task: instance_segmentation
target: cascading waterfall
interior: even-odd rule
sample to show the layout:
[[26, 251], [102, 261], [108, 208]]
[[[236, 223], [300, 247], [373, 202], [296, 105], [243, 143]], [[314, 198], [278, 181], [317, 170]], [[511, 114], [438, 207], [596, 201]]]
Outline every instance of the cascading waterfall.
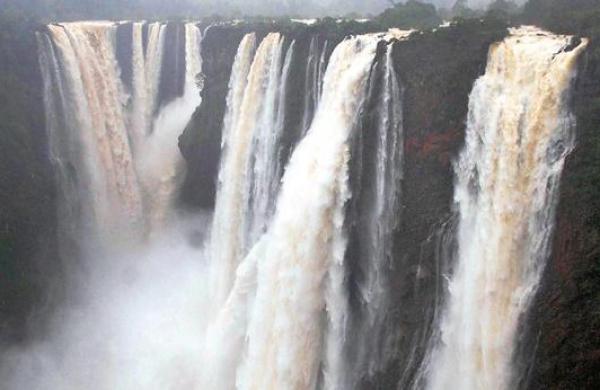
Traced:
[[130, 231], [145, 234], [163, 224], [176, 192], [183, 167], [176, 140], [200, 102], [199, 92], [195, 79], [201, 68], [200, 53], [200, 31], [192, 24], [186, 25], [186, 78], [184, 95], [159, 111], [156, 117], [164, 37], [164, 24], [155, 23], [149, 24], [144, 51], [143, 24], [137, 23], [132, 24], [132, 92], [128, 92], [122, 82], [116, 54], [116, 24], [109, 22], [81, 22], [47, 26], [47, 34], [38, 34], [45, 86], [49, 133], [53, 158], [58, 169], [63, 196], [63, 209], [72, 209], [62, 218], [76, 225], [69, 230], [75, 234], [82, 227], [86, 233], [78, 232], [80, 236], [104, 238], [109, 242]]
[[[345, 40], [335, 50], [324, 81], [324, 93], [313, 123], [291, 158], [285, 174], [274, 217], [268, 230], [241, 263], [230, 295], [207, 338], [212, 344], [207, 388], [269, 389], [301, 389], [314, 388], [320, 380], [326, 388], [337, 389], [343, 382], [344, 368], [341, 356], [347, 310], [347, 299], [345, 295], [343, 263], [346, 244], [344, 229], [344, 206], [350, 195], [348, 185], [349, 136], [357, 123], [358, 113], [365, 98], [369, 72], [380, 36], [362, 36]], [[305, 191], [306, 183], [317, 183], [311, 191]], [[250, 88], [257, 59], [248, 80]], [[324, 372], [323, 379], [318, 375], [322, 364]], [[258, 60], [261, 51], [259, 47], [256, 56]]]
[[285, 99], [287, 91], [287, 84], [294, 47], [294, 42], [289, 46], [284, 59], [283, 68], [281, 62], [282, 39], [274, 55], [276, 57], [271, 67], [266, 95], [263, 102], [265, 106], [257, 123], [253, 135], [247, 175], [247, 188], [245, 192], [247, 198], [246, 245], [253, 245], [265, 231], [272, 215], [282, 173], [281, 160], [281, 139], [284, 129], [285, 105]]
[[154, 120], [152, 133], [147, 136], [142, 147], [142, 151], [137, 158], [138, 170], [141, 176], [141, 180], [146, 190], [146, 200], [149, 210], [149, 228], [151, 232], [156, 232], [166, 225], [173, 208], [178, 189], [183, 178], [184, 162], [180, 155], [178, 144], [178, 137], [186, 126], [195, 110], [201, 103], [200, 89], [197, 77], [201, 72], [202, 62], [200, 55], [201, 34], [198, 28], [193, 24], [189, 23], [184, 26], [185, 36], [185, 54], [186, 68], [183, 95], [168, 104], [161, 109]]
[[455, 166], [456, 176], [455, 199], [459, 214], [458, 259], [449, 286], [448, 306], [441, 325], [441, 343], [433, 353], [427, 386], [431, 389], [475, 389], [496, 390], [509, 389], [514, 378], [511, 366], [519, 319], [527, 309], [538, 286], [542, 269], [548, 256], [558, 186], [565, 159], [573, 147], [572, 121], [567, 104], [569, 87], [574, 75], [576, 61], [586, 44], [574, 44], [570, 37], [553, 35], [534, 28], [511, 29], [511, 36], [491, 48], [486, 73], [476, 82], [470, 98], [466, 145]]
[[[355, 239], [359, 245], [357, 251], [360, 257], [357, 265], [361, 270], [362, 279], [358, 285], [358, 293], [362, 304], [356, 331], [356, 337], [351, 354], [356, 361], [353, 383], [349, 387], [354, 388], [359, 380], [371, 376], [384, 369], [391, 357], [390, 351], [393, 351], [393, 342], [384, 327], [390, 307], [388, 274], [392, 264], [393, 232], [400, 220], [399, 209], [401, 190], [403, 155], [403, 129], [402, 92], [393, 63], [393, 45], [389, 45], [382, 61], [380, 82], [371, 84], [375, 95], [371, 97], [375, 106], [376, 133], [374, 135], [374, 152], [370, 164], [363, 163], [365, 171], [361, 174], [365, 177], [361, 195], [362, 201], [358, 207], [361, 215], [357, 216], [357, 233]], [[401, 39], [408, 35], [407, 31], [396, 36]]]
[[158, 99], [158, 92], [162, 67], [165, 25], [158, 23], [151, 23], [148, 27], [146, 50], [144, 50], [144, 23], [133, 23], [132, 32], [132, 54], [133, 80], [131, 124], [133, 142], [136, 147], [142, 143], [144, 139], [151, 131], [151, 126]]
[[[3, 389], [143, 389], [192, 388], [197, 375], [196, 362], [200, 361], [201, 337], [205, 324], [198, 311], [205, 306], [205, 265], [197, 259], [202, 252], [189, 244], [189, 233], [204, 235], [203, 226], [188, 227], [192, 224], [174, 211], [174, 202], [184, 165], [176, 141], [200, 103], [201, 84], [197, 78], [202, 66], [200, 53], [201, 33], [194, 23], [185, 24], [185, 78], [181, 95], [159, 105], [162, 56], [166, 44], [161, 23], [143, 26], [136, 23], [78, 22], [51, 25], [37, 34], [44, 89], [50, 154], [55, 167], [59, 192], [58, 207], [61, 259], [66, 274], [58, 287], [58, 308], [49, 319], [50, 327], [43, 341], [0, 355]], [[126, 71], [127, 59], [121, 57], [131, 48], [131, 75]], [[187, 217], [208, 224], [203, 216]]]
[[[292, 72], [300, 45], [273, 31], [259, 41], [255, 33], [246, 34], [239, 44], [230, 76], [223, 127], [217, 199], [206, 247], [191, 248], [181, 215], [175, 215], [174, 204], [184, 167], [176, 141], [201, 102], [202, 34], [194, 23], [185, 24], [185, 77], [182, 94], [168, 103], [161, 91], [169, 61], [164, 59], [167, 24], [80, 22], [52, 25], [38, 35], [51, 154], [60, 184], [60, 229], [65, 241], [97, 239], [89, 252], [105, 245], [124, 266], [96, 267], [100, 275], [92, 279], [89, 307], [68, 316], [64, 354], [47, 365], [37, 386], [16, 385], [11, 388], [186, 389], [244, 390], [319, 389], [337, 390], [366, 387], [398, 360], [398, 331], [391, 295], [395, 237], [400, 219], [404, 156], [403, 89], [394, 64], [394, 40], [404, 40], [410, 32], [398, 31], [345, 38], [331, 53], [330, 42], [313, 37], [298, 80]], [[470, 100], [466, 146], [456, 164], [455, 200], [459, 219], [457, 259], [440, 328], [441, 341], [429, 350], [414, 387], [504, 390], [511, 387], [514, 346], [519, 322], [535, 293], [548, 251], [557, 189], [564, 161], [573, 146], [567, 94], [577, 58], [586, 44], [528, 27], [513, 30], [506, 40], [491, 47], [486, 74], [476, 82]], [[131, 79], [120, 69], [118, 28], [131, 28]], [[300, 89], [298, 118], [286, 112], [292, 84]], [[302, 125], [302, 136], [288, 161], [285, 149]], [[79, 357], [99, 349], [94, 361], [82, 368]], [[87, 253], [91, 263], [105, 254]], [[410, 358], [417, 366], [421, 353]], [[361, 170], [355, 179], [354, 162]]]
[[304, 109], [302, 125], [303, 134], [307, 131], [315, 114], [317, 108], [321, 97], [325, 72], [327, 66], [326, 57], [328, 46], [327, 40], [321, 46], [317, 37], [312, 37], [309, 46], [309, 54], [306, 65], [305, 80]]
[[[49, 133], [54, 152], [58, 152], [53, 157], [66, 172], [60, 172], [63, 179], [70, 180], [67, 201], [76, 201], [80, 208], [83, 226], [100, 236], [108, 236], [113, 227], [123, 227], [129, 225], [136, 231], [143, 218], [143, 205], [127, 130], [127, 119], [124, 107], [125, 93], [120, 82], [114, 47], [116, 28], [112, 23], [72, 23], [61, 25], [49, 25], [48, 29], [52, 42], [45, 42], [47, 51], [42, 58], [48, 93], [53, 84], [59, 88], [60, 102], [48, 102], [48, 110], [59, 108], [64, 116], [68, 127], [64, 130], [53, 123], [49, 122]], [[53, 99], [54, 95], [47, 95], [46, 101]], [[51, 77], [57, 77], [57, 82], [52, 81]]]
[[282, 120], [278, 118], [282, 84], [282, 64], [283, 37], [278, 33], [270, 33], [261, 42], [252, 60], [252, 54], [256, 39], [254, 34], [246, 35], [240, 44], [231, 78], [227, 112], [224, 122], [224, 155], [221, 169], [211, 243], [211, 257], [214, 304], [218, 307], [224, 302], [233, 284], [235, 270], [265, 226], [267, 218], [272, 209], [279, 172], [277, 153], [278, 141], [283, 129]]
[[[248, 82], [248, 77], [256, 48], [256, 35], [252, 33], [245, 35], [240, 44], [233, 65], [229, 86], [229, 92], [227, 98], [227, 106], [222, 133], [222, 146], [223, 154], [219, 176], [219, 187], [215, 209], [215, 213], [211, 235], [211, 256], [213, 260], [211, 267], [211, 293], [213, 297], [213, 306], [218, 309], [226, 299], [233, 281], [235, 270], [241, 256], [241, 241], [243, 232], [240, 226], [242, 216], [241, 203], [244, 196], [240, 191], [244, 188], [241, 183], [235, 183], [229, 179], [236, 176], [240, 180], [246, 171], [244, 167], [237, 169], [237, 176], [230, 172], [234, 170], [233, 161], [229, 162], [229, 156], [241, 158], [242, 164], [245, 156], [239, 156], [233, 135], [239, 122], [242, 103]], [[247, 147], [247, 139], [245, 144], [237, 142], [237, 146]]]

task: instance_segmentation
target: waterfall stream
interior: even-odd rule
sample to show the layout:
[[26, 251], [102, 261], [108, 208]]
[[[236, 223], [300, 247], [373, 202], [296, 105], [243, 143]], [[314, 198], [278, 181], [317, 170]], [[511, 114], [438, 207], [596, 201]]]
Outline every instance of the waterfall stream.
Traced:
[[[0, 373], [7, 373], [8, 389], [84, 389], [337, 390], [391, 387], [404, 370], [420, 370], [413, 381], [415, 389], [509, 390], [517, 374], [513, 366], [519, 328], [537, 290], [550, 249], [559, 184], [565, 159], [574, 147], [573, 117], [569, 110], [569, 96], [578, 58], [588, 43], [529, 27], [514, 28], [504, 40], [491, 45], [485, 73], [476, 81], [470, 94], [465, 145], [455, 162], [454, 209], [458, 225], [456, 236], [444, 233], [444, 240], [456, 242], [457, 254], [443, 251], [452, 267], [450, 276], [438, 269], [434, 279], [449, 279], [439, 317], [425, 319], [439, 330], [422, 332], [418, 353], [401, 350], [410, 318], [403, 318], [395, 267], [418, 265], [419, 259], [410, 259], [394, 240], [403, 232], [405, 173], [422, 167], [408, 166], [419, 129], [410, 128], [411, 86], [397, 60], [412, 32], [396, 30], [333, 39], [333, 34], [236, 30], [221, 91], [219, 160], [214, 175], [217, 188], [215, 209], [189, 211], [177, 203], [186, 167], [177, 140], [187, 126], [205, 127], [198, 119], [217, 88], [203, 90], [206, 47], [199, 23], [75, 22], [49, 25], [37, 33], [51, 157], [59, 190], [58, 208], [61, 254], [76, 283], [67, 285], [68, 298], [52, 320], [48, 338], [0, 358]], [[421, 277], [422, 268], [403, 272], [411, 278]]]
[[201, 100], [195, 79], [201, 68], [199, 28], [191, 24], [186, 25], [186, 53], [187, 71], [183, 96], [163, 108], [157, 109], [160, 74], [164, 41], [164, 25], [155, 22], [147, 26], [147, 36], [143, 37], [143, 27], [141, 23], [132, 24], [132, 91], [127, 91], [122, 81], [116, 54], [116, 39], [117, 25], [109, 22], [83, 22], [48, 26], [48, 34], [39, 35], [42, 67], [46, 86], [46, 99], [52, 156], [58, 169], [63, 193], [63, 208], [78, 207], [62, 218], [80, 228], [73, 228], [71, 233], [97, 237], [107, 241], [119, 240], [133, 231], [141, 236], [162, 228], [171, 209], [183, 169], [183, 161], [178, 152], [177, 136], [182, 132]]
[[492, 46], [485, 75], [477, 80], [470, 97], [466, 144], [456, 164], [455, 202], [459, 214], [458, 255], [454, 273], [450, 279], [447, 311], [441, 323], [442, 340], [434, 354], [427, 388], [435, 389], [451, 388], [497, 390], [510, 389], [513, 372], [511, 365], [520, 318], [527, 309], [537, 289], [542, 271], [549, 254], [549, 243], [554, 224], [554, 213], [560, 179], [565, 159], [573, 147], [573, 120], [568, 107], [568, 93], [575, 70], [576, 60], [585, 47], [585, 42], [567, 51], [571, 37], [553, 35], [531, 27], [512, 29], [509, 38]]

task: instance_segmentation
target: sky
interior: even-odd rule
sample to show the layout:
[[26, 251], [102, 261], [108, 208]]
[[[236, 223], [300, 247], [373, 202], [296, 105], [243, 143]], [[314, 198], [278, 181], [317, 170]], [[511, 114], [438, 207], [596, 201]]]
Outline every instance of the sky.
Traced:
[[[356, 13], [364, 15], [377, 15], [392, 4], [389, 0], [0, 0], [0, 12], [6, 5], [33, 10], [53, 9], [60, 10], [71, 9], [75, 12], [93, 12], [90, 10], [108, 10], [123, 9], [136, 10], [145, 9], [153, 13], [163, 14], [167, 15], [176, 13], [181, 10], [186, 10], [191, 13], [205, 13], [227, 15], [262, 15], [266, 16], [281, 15], [294, 15], [310, 17], [331, 16], [345, 16], [352, 13]], [[457, 0], [421, 0], [432, 3], [440, 7], [450, 8]], [[494, 0], [467, 0], [470, 7], [486, 7]], [[527, 0], [516, 0], [522, 3]]]
[[[226, 4], [231, 7], [238, 9], [244, 13], [248, 12], [261, 14], [280, 13], [292, 13], [298, 10], [311, 13], [320, 14], [325, 14], [334, 13], [344, 15], [342, 14], [353, 12], [377, 14], [390, 6], [390, 0], [195, 0], [198, 1], [215, 1], [223, 6]], [[473, 8], [485, 8], [494, 0], [467, 0], [468, 5]], [[439, 7], [449, 8], [454, 4], [456, 0], [421, 0], [432, 3]], [[519, 3], [523, 3], [526, 0], [514, 0]]]

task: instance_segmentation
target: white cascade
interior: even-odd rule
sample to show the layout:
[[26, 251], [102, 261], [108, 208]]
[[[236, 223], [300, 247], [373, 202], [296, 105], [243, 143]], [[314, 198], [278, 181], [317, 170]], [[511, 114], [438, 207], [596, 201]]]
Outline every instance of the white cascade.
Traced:
[[156, 23], [148, 25], [147, 48], [143, 51], [142, 23], [132, 24], [132, 91], [127, 91], [120, 77], [121, 73], [116, 57], [116, 24], [111, 22], [78, 22], [48, 26], [48, 34], [38, 34], [45, 85], [46, 112], [49, 118], [48, 129], [53, 158], [59, 173], [63, 196], [61, 207], [69, 214], [60, 219], [68, 220], [72, 231], [82, 237], [94, 237], [101, 242], [126, 242], [135, 237], [140, 238], [165, 223], [167, 211], [171, 208], [183, 167], [176, 140], [200, 103], [199, 89], [194, 79], [201, 69], [200, 48], [200, 31], [192, 24], [186, 25], [186, 78], [184, 95], [161, 109], [156, 117], [164, 38], [164, 25]]
[[379, 90], [375, 97], [377, 108], [376, 138], [373, 171], [362, 173], [373, 177], [369, 188], [362, 189], [368, 193], [369, 206], [365, 208], [366, 215], [360, 225], [362, 244], [361, 267], [364, 279], [358, 287], [364, 307], [363, 317], [358, 327], [356, 357], [358, 366], [354, 373], [356, 380], [370, 376], [385, 368], [391, 357], [393, 346], [384, 329], [386, 317], [389, 313], [391, 303], [389, 296], [390, 288], [388, 274], [392, 264], [393, 232], [400, 220], [399, 210], [403, 162], [403, 129], [402, 92], [393, 63], [393, 45], [388, 45], [382, 69], [383, 74]]
[[344, 230], [344, 207], [349, 197], [348, 180], [349, 140], [365, 97], [367, 84], [379, 37], [374, 35], [349, 38], [335, 48], [324, 82], [323, 97], [310, 130], [294, 152], [284, 175], [275, 213], [267, 231], [237, 268], [236, 279], [225, 305], [221, 309], [207, 337], [208, 355], [207, 387], [218, 389], [307, 389], [316, 387], [321, 369], [324, 373], [323, 386], [329, 389], [341, 388], [344, 372], [342, 349], [347, 312], [343, 265], [346, 245]]
[[132, 132], [131, 136], [134, 141], [134, 145], [137, 149], [144, 139], [151, 131], [152, 119], [156, 110], [163, 58], [166, 26], [159, 23], [152, 23], [147, 26], [147, 47], [144, 52], [144, 38], [143, 33], [144, 23], [133, 23], [132, 30], [132, 65], [133, 69], [132, 76], [132, 109], [130, 121]]
[[[281, 139], [283, 135], [285, 121], [285, 101], [287, 90], [287, 83], [295, 44], [293, 41], [286, 52], [285, 58], [281, 58], [282, 45], [278, 47], [279, 52], [275, 53], [276, 58], [271, 66], [269, 79], [263, 103], [264, 107], [254, 132], [249, 157], [249, 163], [247, 175], [247, 188], [245, 192], [247, 197], [246, 228], [246, 247], [253, 245], [265, 231], [272, 215], [275, 210], [275, 202], [282, 174], [281, 147]], [[282, 66], [280, 60], [284, 61]]]
[[433, 352], [427, 385], [428, 389], [501, 390], [510, 389], [513, 372], [511, 365], [520, 318], [527, 309], [537, 289], [548, 253], [558, 187], [565, 158], [573, 147], [572, 121], [567, 102], [569, 86], [574, 76], [576, 61], [586, 43], [567, 51], [571, 37], [554, 35], [532, 27], [512, 29], [509, 37], [491, 47], [486, 72], [476, 82], [470, 97], [466, 144], [456, 164], [455, 202], [459, 213], [458, 256], [454, 272], [449, 282], [449, 293], [446, 311], [441, 324], [441, 343]]
[[172, 213], [176, 196], [183, 178], [185, 164], [178, 147], [178, 137], [184, 130], [195, 110], [201, 103], [201, 92], [197, 77], [201, 72], [202, 62], [200, 55], [201, 35], [199, 28], [191, 23], [187, 23], [185, 27], [185, 54], [186, 68], [183, 95], [169, 103], [160, 110], [154, 120], [151, 134], [147, 135], [142, 144], [142, 152], [137, 158], [137, 165], [145, 191], [149, 218], [148, 222], [150, 231], [155, 234], [163, 227], [167, 225]]
[[240, 44], [233, 67], [223, 132], [223, 153], [211, 240], [211, 272], [213, 303], [218, 309], [226, 299], [233, 285], [235, 270], [264, 227], [272, 205], [279, 173], [277, 153], [278, 140], [283, 130], [282, 119], [278, 119], [281, 95], [283, 37], [278, 33], [269, 33], [254, 52], [256, 38], [254, 34], [247, 34]]
[[312, 37], [309, 46], [309, 55], [307, 59], [305, 75], [304, 100], [304, 109], [302, 123], [302, 134], [303, 136], [311, 124], [319, 103], [323, 87], [323, 80], [327, 64], [327, 60], [326, 56], [328, 47], [328, 41], [325, 41], [321, 47], [317, 37]]
[[[59, 129], [50, 129], [50, 137], [67, 136], [74, 144], [60, 146], [71, 155], [70, 148], [78, 147], [77, 160], [63, 161], [73, 172], [66, 174], [75, 177], [84, 226], [101, 237], [110, 237], [115, 228], [139, 230], [143, 219], [143, 204], [127, 129], [127, 115], [124, 107], [126, 95], [120, 79], [120, 73], [115, 55], [116, 25], [106, 22], [87, 22], [47, 26], [57, 57], [52, 65], [60, 64], [59, 69], [48, 69], [43, 73], [58, 72], [64, 81], [62, 109], [72, 120], [69, 124], [68, 134], [58, 135]], [[54, 160], [64, 159], [64, 155], [55, 155]], [[51, 143], [62, 143], [61, 139], [51, 140]]]

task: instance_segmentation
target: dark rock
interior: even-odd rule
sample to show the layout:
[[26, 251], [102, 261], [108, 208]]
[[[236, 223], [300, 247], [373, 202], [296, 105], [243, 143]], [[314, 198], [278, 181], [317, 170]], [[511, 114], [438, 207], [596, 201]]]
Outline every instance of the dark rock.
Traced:
[[164, 35], [165, 43], [162, 63], [157, 110], [171, 101], [183, 95], [183, 91], [185, 82], [186, 65], [185, 50], [185, 26], [183, 23], [173, 22], [166, 25]]
[[35, 32], [39, 26], [30, 20], [8, 20], [0, 22], [0, 132], [2, 136], [0, 144], [0, 242], [0, 344], [26, 340], [42, 325], [39, 314], [54, 301], [54, 282], [62, 269], [57, 255], [56, 218], [56, 190], [48, 152], [45, 128], [42, 80], [38, 62]]

